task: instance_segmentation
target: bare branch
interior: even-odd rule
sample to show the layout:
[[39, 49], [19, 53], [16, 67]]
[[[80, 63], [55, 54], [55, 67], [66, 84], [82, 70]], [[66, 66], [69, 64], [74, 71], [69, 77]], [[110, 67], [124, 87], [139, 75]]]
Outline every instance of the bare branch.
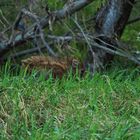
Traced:
[[132, 24], [136, 22], [140, 21], [140, 16], [137, 17], [127, 22], [128, 26], [130, 24]]
[[[52, 22], [54, 22], [61, 19], [65, 18], [65, 17], [74, 13], [84, 7], [88, 5], [94, 1], [95, 0], [78, 0], [73, 2], [69, 5], [64, 6], [63, 9], [56, 11], [53, 12], [49, 15], [40, 20], [40, 21], [39, 25], [40, 23], [41, 28], [44, 28], [48, 26], [49, 25], [49, 21], [52, 20], [54, 21]], [[24, 43], [28, 40], [30, 40], [34, 39], [35, 35], [34, 37], [34, 30], [38, 23], [37, 21], [31, 28], [31, 29], [25, 32], [24, 35], [20, 34], [16, 36], [14, 40], [14, 45], [13, 42], [5, 42], [7, 43], [0, 42], [0, 56], [4, 56], [5, 53], [12, 48], [17, 46], [22, 43]]]
[[39, 34], [39, 35], [44, 45], [52, 56], [56, 57], [56, 55], [53, 50], [52, 50], [48, 44], [45, 40], [44, 34], [41, 26], [39, 20], [37, 16], [29, 11], [28, 11], [25, 9], [22, 10], [23, 13], [31, 18], [36, 21], [37, 27], [35, 33], [35, 37], [36, 39], [36, 34], [40, 33]]

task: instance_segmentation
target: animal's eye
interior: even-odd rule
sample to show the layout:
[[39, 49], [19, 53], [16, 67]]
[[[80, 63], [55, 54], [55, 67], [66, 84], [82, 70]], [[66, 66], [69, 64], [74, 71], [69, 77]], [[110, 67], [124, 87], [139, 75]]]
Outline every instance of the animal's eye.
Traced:
[[79, 61], [75, 59], [73, 59], [72, 62], [72, 67], [77, 67], [79, 65]]

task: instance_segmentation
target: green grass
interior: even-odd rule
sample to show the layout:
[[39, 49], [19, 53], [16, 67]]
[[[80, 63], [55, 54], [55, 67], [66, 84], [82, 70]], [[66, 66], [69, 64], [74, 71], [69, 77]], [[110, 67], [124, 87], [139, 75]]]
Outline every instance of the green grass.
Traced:
[[[128, 64], [126, 60], [121, 64], [114, 62], [113, 67], [108, 72], [95, 74], [93, 79], [89, 79], [88, 76], [84, 78], [79, 78], [77, 75], [74, 79], [70, 74], [68, 78], [64, 78], [61, 80], [53, 80], [51, 76], [48, 80], [44, 80], [44, 76], [36, 77], [36, 72], [34, 72], [30, 75], [27, 74], [26, 70], [22, 70], [16, 74], [10, 70], [8, 64], [0, 71], [0, 140], [73, 140], [140, 140], [140, 72], [139, 68], [135, 68]], [[128, 42], [132, 46], [139, 49], [139, 40], [136, 40], [139, 30], [139, 23], [127, 26], [123, 35], [122, 40]], [[28, 1], [23, 0], [18, 3], [16, 8], [12, 6], [8, 7], [2, 7], [3, 14], [7, 17], [11, 24], [12, 24], [21, 6]], [[83, 19], [90, 17], [91, 13], [95, 14], [101, 3], [101, 0], [96, 1], [85, 9], [83, 14], [81, 10], [82, 18]], [[61, 24], [53, 29], [54, 34], [62, 34], [67, 31], [69, 26], [72, 28], [71, 21], [68, 20], [63, 28]], [[61, 7], [62, 7], [60, 0], [49, 0], [49, 6], [52, 11]], [[42, 12], [37, 14], [43, 14]], [[47, 0], [44, 1], [45, 4]], [[79, 56], [78, 51], [77, 54]]]
[[70, 76], [61, 80], [54, 80], [50, 77], [47, 81], [41, 76], [38, 78], [35, 77], [35, 72], [29, 76], [23, 69], [19, 74], [11, 75], [8, 65], [1, 71], [0, 82], [0, 139], [3, 140], [51, 140], [117, 140], [139, 140], [140, 138], [140, 90], [140, 84], [139, 69], [121, 68], [115, 67], [106, 73], [96, 74], [92, 80], [87, 77], [80, 79], [78, 76], [74, 77]]

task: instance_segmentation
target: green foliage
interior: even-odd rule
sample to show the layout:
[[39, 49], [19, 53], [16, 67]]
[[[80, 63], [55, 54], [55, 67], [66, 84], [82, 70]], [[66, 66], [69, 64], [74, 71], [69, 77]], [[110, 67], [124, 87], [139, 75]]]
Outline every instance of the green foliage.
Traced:
[[[122, 40], [129, 44], [131, 48], [132, 47], [133, 47], [139, 50], [140, 48], [140, 40], [138, 38], [140, 30], [140, 21], [137, 22], [133, 24], [127, 25], [124, 31], [124, 33], [122, 37]], [[135, 19], [135, 18], [139, 16], [139, 12], [140, 4], [138, 1], [136, 5], [134, 5], [133, 12], [132, 12], [129, 20]]]
[[131, 25], [128, 25], [125, 29], [123, 36], [122, 35], [122, 40], [129, 44], [130, 45], [132, 45], [129, 47], [133, 47], [137, 49], [140, 49], [140, 43], [139, 34], [140, 30], [138, 29], [140, 29], [140, 25], [139, 22]]

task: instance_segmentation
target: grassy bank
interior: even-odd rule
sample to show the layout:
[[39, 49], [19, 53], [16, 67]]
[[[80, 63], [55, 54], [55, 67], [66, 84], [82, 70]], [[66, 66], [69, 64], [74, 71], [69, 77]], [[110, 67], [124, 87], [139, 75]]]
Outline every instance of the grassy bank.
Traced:
[[113, 68], [109, 73], [96, 74], [92, 80], [88, 78], [79, 79], [78, 76], [74, 78], [70, 76], [61, 80], [54, 80], [50, 77], [46, 82], [43, 77], [35, 78], [35, 72], [30, 76], [27, 75], [25, 71], [21, 71], [20, 74], [12, 76], [9, 71], [5, 69], [1, 72], [0, 83], [0, 139], [3, 140], [7, 139], [28, 140], [83, 140], [97, 140], [95, 139], [104, 140], [138, 140], [140, 137], [140, 100], [139, 96], [140, 92], [140, 84], [139, 70], [134, 68], [134, 70]]

